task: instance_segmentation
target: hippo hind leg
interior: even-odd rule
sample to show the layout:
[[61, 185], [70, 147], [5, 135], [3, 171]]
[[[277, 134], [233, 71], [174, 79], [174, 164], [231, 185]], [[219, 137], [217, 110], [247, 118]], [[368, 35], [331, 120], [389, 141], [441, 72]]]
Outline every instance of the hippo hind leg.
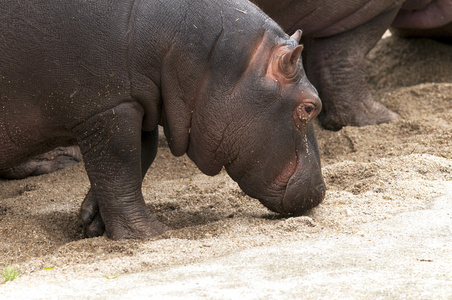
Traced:
[[46, 153], [36, 156], [29, 160], [19, 165], [6, 169], [0, 170], [0, 177], [8, 179], [22, 179], [31, 176], [35, 176], [54, 172], [71, 166], [81, 161], [82, 157], [79, 148], [76, 146], [71, 146], [69, 147], [59, 147]]

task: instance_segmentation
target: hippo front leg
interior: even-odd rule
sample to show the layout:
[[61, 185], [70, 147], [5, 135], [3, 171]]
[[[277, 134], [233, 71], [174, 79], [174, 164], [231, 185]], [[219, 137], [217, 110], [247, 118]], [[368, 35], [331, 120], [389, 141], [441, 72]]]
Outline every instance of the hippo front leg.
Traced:
[[337, 130], [344, 126], [361, 126], [384, 123], [400, 117], [380, 103], [375, 101], [367, 87], [364, 64], [367, 53], [374, 47], [386, 30], [396, 14], [397, 9], [383, 13], [366, 23], [346, 32], [325, 38], [312, 38], [305, 41], [306, 55], [306, 69], [308, 78], [319, 90], [319, 94], [323, 104], [322, 111], [319, 118], [323, 126], [328, 129]]
[[[84, 225], [86, 226], [85, 233], [87, 237], [92, 237], [101, 236], [106, 229], [99, 212], [99, 206], [90, 188], [81, 206], [80, 212], [80, 216]], [[141, 135], [141, 161], [142, 179], [145, 176], [147, 171], [153, 162], [156, 156], [158, 148], [158, 126], [153, 131], [149, 132], [143, 131]]]
[[[105, 231], [108, 237], [113, 239], [134, 238], [150, 238], [161, 234], [168, 229], [150, 213], [143, 199], [141, 191], [142, 178], [155, 157], [157, 151], [158, 133], [157, 129], [149, 133], [141, 133], [141, 122], [144, 114], [138, 105], [131, 103], [125, 103], [94, 117], [77, 128], [77, 133], [84, 158], [86, 169], [92, 186], [81, 207], [81, 217], [86, 226], [86, 234], [91, 237], [100, 235]], [[147, 155], [141, 150], [146, 150]]]

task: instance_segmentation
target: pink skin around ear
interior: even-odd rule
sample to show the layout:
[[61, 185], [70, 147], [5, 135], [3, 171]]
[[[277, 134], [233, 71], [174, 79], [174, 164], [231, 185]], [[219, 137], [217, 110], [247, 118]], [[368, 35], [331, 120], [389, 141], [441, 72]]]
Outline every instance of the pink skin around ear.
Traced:
[[300, 66], [299, 62], [303, 46], [300, 45], [291, 50], [286, 45], [282, 45], [277, 48], [272, 56], [270, 63], [267, 70], [267, 76], [274, 80], [278, 81], [283, 84], [289, 84], [295, 82], [299, 79], [300, 71]]

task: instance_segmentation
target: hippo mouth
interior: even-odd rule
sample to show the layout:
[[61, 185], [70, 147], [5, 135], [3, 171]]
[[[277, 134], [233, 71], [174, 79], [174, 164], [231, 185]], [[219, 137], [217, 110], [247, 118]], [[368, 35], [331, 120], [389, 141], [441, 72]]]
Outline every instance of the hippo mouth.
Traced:
[[298, 155], [297, 155], [294, 160], [289, 162], [285, 166], [279, 174], [275, 179], [273, 183], [273, 187], [277, 190], [286, 190], [290, 180], [296, 171], [298, 167], [299, 164]]
[[309, 166], [303, 167], [303, 162], [301, 162], [297, 151], [297, 154], [295, 158], [287, 163], [271, 185], [271, 189], [275, 192], [280, 195], [278, 198], [261, 200], [261, 203], [271, 210], [287, 215], [298, 215], [319, 204], [323, 199], [325, 195], [325, 184], [320, 172], [313, 172]]
[[[317, 162], [315, 158], [309, 155], [313, 152], [305, 153], [295, 149], [295, 153], [288, 157], [279, 169], [277, 173], [272, 176], [268, 169], [261, 168], [256, 170], [260, 172], [246, 172], [237, 180], [231, 177], [236, 180], [243, 191], [249, 196], [257, 199], [265, 206], [272, 211], [285, 215], [299, 215], [319, 204], [323, 199], [325, 195], [325, 184], [320, 170], [320, 162]], [[229, 165], [226, 169], [230, 175], [233, 173]], [[264, 166], [259, 163], [258, 167]]]

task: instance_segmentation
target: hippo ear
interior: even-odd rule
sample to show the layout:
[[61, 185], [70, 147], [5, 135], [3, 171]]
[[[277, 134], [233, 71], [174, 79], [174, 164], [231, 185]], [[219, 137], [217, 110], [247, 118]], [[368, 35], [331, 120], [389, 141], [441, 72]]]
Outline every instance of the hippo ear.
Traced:
[[303, 49], [303, 45], [299, 45], [290, 51], [287, 47], [280, 47], [273, 56], [268, 68], [267, 72], [267, 76], [269, 76], [273, 79], [285, 83], [296, 82], [299, 78], [301, 66], [299, 60], [300, 62], [301, 53]]
[[299, 29], [298, 31], [297, 29], [293, 35], [291, 35], [291, 38], [295, 40], [297, 43], [301, 43], [300, 42], [302, 35], [302, 30]]
[[300, 70], [300, 66], [299, 62], [303, 48], [302, 44], [297, 46], [297, 47], [290, 51], [282, 55], [281, 59], [279, 61], [279, 69], [282, 74], [288, 79], [292, 79], [297, 76]]

